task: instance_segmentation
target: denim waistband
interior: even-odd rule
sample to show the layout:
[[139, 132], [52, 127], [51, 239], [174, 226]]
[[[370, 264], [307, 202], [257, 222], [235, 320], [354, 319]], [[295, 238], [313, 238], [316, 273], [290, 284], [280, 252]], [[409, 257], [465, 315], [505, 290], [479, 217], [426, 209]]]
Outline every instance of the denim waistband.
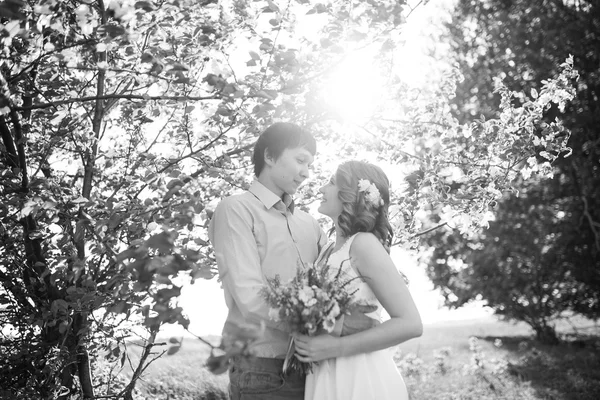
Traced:
[[[236, 356], [232, 359], [234, 367], [244, 370], [251, 369], [255, 371], [274, 372], [272, 373], [282, 374], [284, 360], [277, 358], [251, 357]], [[304, 375], [300, 371], [292, 370], [286, 373], [287, 378], [296, 377], [304, 379]]]

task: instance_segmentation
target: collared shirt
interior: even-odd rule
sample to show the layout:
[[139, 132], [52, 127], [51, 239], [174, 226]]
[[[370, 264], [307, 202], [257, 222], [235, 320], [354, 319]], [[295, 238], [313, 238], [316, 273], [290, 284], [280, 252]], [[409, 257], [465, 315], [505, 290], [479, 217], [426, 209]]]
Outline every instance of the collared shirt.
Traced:
[[269, 308], [259, 291], [266, 283], [266, 279], [279, 275], [283, 282], [295, 276], [297, 265], [313, 263], [317, 258], [320, 248], [326, 244], [327, 238], [315, 219], [301, 210], [295, 210], [291, 197], [284, 195], [284, 201], [259, 182], [255, 180], [247, 192], [226, 198], [219, 203], [211, 220], [208, 233], [215, 252], [220, 277], [222, 281], [227, 306], [229, 311], [223, 330], [223, 335], [232, 334], [238, 324], [254, 323], [259, 324], [263, 321], [266, 325], [266, 334], [253, 345], [256, 356], [263, 357], [284, 358], [290, 338], [289, 329], [286, 325], [269, 320]]

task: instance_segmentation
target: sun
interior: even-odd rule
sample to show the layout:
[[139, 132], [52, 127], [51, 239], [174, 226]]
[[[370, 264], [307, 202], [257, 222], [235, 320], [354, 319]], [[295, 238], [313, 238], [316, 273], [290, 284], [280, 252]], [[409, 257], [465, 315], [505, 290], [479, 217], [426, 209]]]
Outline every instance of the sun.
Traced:
[[359, 123], [370, 118], [381, 108], [386, 97], [385, 94], [386, 80], [380, 71], [380, 67], [375, 62], [375, 52], [371, 50], [362, 50], [348, 54], [344, 59], [332, 72], [329, 79], [323, 88], [323, 97], [327, 106], [345, 123]]

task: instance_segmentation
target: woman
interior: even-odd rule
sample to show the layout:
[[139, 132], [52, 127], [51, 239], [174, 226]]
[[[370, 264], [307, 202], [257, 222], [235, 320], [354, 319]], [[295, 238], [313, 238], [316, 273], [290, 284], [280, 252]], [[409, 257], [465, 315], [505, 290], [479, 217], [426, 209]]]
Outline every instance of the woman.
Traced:
[[394, 362], [389, 348], [422, 334], [421, 319], [403, 278], [388, 255], [393, 233], [388, 217], [389, 197], [389, 182], [386, 175], [379, 167], [366, 162], [350, 161], [340, 165], [335, 175], [320, 191], [323, 196], [319, 211], [333, 220], [337, 239], [323, 250], [322, 257], [327, 257], [327, 263], [334, 272], [340, 267], [347, 278], [361, 277], [353, 280], [353, 289], [358, 289], [354, 296], [357, 301], [377, 306], [377, 310], [369, 314], [369, 317], [381, 320], [382, 307], [390, 315], [390, 319], [368, 330], [343, 337], [328, 335], [309, 336], [295, 335], [296, 357], [302, 362], [313, 362], [313, 372], [307, 376], [305, 400], [345, 400], [386, 399], [401, 400], [408, 399], [408, 394], [403, 380]]

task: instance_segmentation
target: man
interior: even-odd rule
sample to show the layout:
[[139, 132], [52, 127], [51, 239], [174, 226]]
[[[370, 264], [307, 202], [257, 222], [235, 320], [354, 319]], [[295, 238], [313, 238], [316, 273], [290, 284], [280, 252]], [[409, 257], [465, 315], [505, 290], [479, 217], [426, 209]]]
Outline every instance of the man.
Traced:
[[[317, 221], [308, 214], [295, 208], [291, 197], [309, 175], [309, 169], [316, 153], [316, 142], [310, 133], [291, 123], [274, 123], [262, 133], [254, 146], [253, 159], [255, 179], [248, 191], [222, 200], [216, 208], [209, 227], [209, 238], [214, 248], [227, 306], [229, 310], [223, 331], [224, 337], [235, 332], [236, 326], [251, 323], [266, 324], [265, 335], [251, 346], [256, 358], [235, 358], [229, 370], [230, 383], [229, 390], [231, 399], [295, 399], [302, 400], [304, 396], [305, 377], [295, 370], [282, 375], [283, 362], [290, 340], [289, 328], [268, 318], [269, 307], [258, 292], [266, 283], [265, 277], [279, 275], [284, 282], [294, 276], [298, 265], [308, 265], [314, 262], [327, 239]], [[371, 326], [371, 322], [364, 322], [365, 326], [361, 330]], [[363, 321], [373, 321], [364, 316]]]

